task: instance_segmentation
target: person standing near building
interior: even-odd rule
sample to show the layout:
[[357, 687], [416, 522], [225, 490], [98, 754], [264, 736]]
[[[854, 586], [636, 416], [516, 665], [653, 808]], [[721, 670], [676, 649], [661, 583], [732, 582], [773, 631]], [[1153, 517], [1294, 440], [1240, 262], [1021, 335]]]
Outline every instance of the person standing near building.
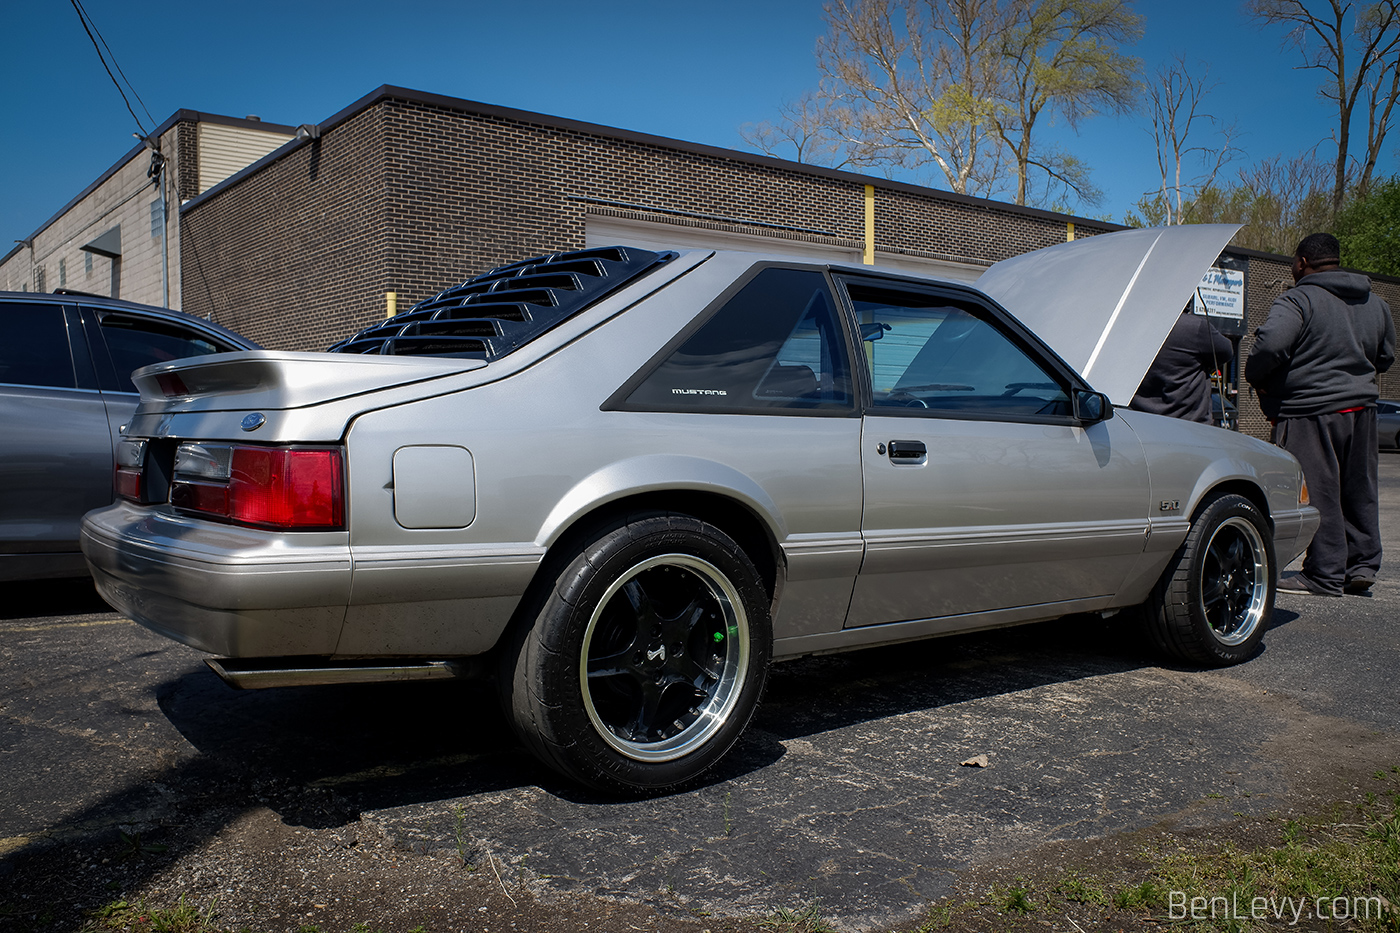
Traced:
[[1211, 375], [1227, 366], [1234, 356], [1233, 344], [1213, 327], [1205, 317], [1193, 314], [1189, 305], [1177, 319], [1129, 405], [1131, 409], [1208, 424], [1213, 422], [1211, 399]]
[[1393, 365], [1396, 333], [1388, 304], [1372, 293], [1368, 277], [1340, 270], [1340, 247], [1334, 236], [1318, 233], [1303, 238], [1291, 263], [1295, 286], [1275, 300], [1246, 361], [1245, 377], [1258, 393], [1262, 410], [1273, 425], [1273, 441], [1300, 460], [1312, 503], [1321, 512], [1321, 523], [1305, 555], [1302, 571], [1279, 582], [1281, 591], [1326, 596], [1367, 592], [1374, 582], [1381, 561], [1376, 420], [1379, 375]]

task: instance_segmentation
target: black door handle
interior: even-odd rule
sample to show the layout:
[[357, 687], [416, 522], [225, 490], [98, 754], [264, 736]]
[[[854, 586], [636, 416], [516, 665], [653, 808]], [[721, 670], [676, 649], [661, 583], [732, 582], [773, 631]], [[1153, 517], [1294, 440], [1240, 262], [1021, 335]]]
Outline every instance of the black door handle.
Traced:
[[888, 445], [888, 457], [893, 460], [915, 460], [924, 458], [927, 454], [927, 447], [922, 441], [912, 440], [891, 440]]

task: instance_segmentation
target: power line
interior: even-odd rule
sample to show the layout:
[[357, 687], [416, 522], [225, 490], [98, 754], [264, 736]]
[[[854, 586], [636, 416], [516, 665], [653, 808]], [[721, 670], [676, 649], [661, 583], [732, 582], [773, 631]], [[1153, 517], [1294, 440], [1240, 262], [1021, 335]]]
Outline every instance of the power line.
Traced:
[[[69, 0], [79, 16], [81, 23], [111, 80], [121, 96], [127, 108], [137, 125], [143, 140], [149, 135], [142, 122], [133, 109], [122, 85], [113, 74], [107, 60], [109, 56], [124, 80], [146, 113], [154, 128], [155, 122], [139, 95], [121, 70], [105, 39], [90, 18], [79, 0]], [[103, 54], [102, 47], [107, 47], [107, 56]], [[101, 48], [97, 43], [101, 37]], [[97, 31], [97, 38], [92, 34]]]
[[[105, 38], [94, 22], [92, 26], [118, 73], [136, 98], [154, 129], [156, 122], [134, 86], [126, 76]], [[81, 5], [81, 0], [76, 0], [83, 15], [90, 20], [90, 16], [86, 15], [86, 10]]]

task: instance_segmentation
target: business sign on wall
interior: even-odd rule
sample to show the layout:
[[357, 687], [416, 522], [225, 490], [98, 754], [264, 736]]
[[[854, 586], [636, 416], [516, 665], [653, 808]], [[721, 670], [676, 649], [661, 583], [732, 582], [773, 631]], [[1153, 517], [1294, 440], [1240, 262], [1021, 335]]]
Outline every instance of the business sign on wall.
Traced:
[[1245, 278], [1248, 260], [1223, 254], [1202, 278], [1193, 299], [1193, 313], [1206, 315], [1218, 330], [1227, 335], [1241, 335], [1245, 333]]

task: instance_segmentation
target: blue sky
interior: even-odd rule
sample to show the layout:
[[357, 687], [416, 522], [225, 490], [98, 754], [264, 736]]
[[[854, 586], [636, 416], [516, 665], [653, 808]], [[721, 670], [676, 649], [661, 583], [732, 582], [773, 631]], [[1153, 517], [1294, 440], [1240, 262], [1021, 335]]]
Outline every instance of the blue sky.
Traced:
[[[157, 123], [181, 107], [292, 125], [322, 120], [384, 83], [724, 147], [745, 149], [738, 126], [774, 117], [779, 104], [816, 85], [813, 45], [823, 30], [820, 0], [710, 0], [704, 3], [623, 2], [439, 2], [408, 0], [386, 3], [247, 0], [236, 4], [83, 1]], [[130, 148], [136, 128], [67, 1], [27, 0], [8, 13], [6, 53], [0, 61], [5, 131], [0, 140], [0, 255], [11, 242], [29, 235]], [[1297, 52], [1282, 48], [1280, 31], [1248, 22], [1236, 0], [1139, 0], [1134, 8], [1145, 17], [1146, 37], [1133, 50], [1149, 72], [1176, 52], [1210, 65], [1210, 80], [1217, 85], [1205, 109], [1239, 124], [1245, 163], [1280, 154], [1290, 156], [1321, 141], [1327, 159], [1333, 112], [1316, 94], [1318, 73], [1297, 70]], [[1153, 149], [1145, 117], [1098, 117], [1083, 124], [1078, 135], [1055, 127], [1060, 143], [1089, 163], [1106, 199], [1080, 212], [1119, 220], [1145, 190], [1157, 184]], [[1382, 174], [1397, 172], [1398, 131], [1387, 145]]]

